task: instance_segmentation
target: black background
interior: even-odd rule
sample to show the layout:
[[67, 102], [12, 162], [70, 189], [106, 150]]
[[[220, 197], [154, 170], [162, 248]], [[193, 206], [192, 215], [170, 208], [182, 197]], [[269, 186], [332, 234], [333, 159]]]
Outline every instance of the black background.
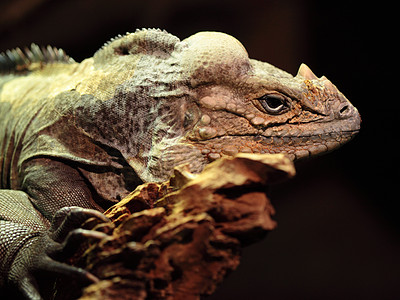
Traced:
[[4, 1], [0, 2], [0, 51], [33, 43], [63, 47], [68, 54], [78, 61], [90, 56], [105, 42], [116, 35], [144, 27], [156, 27], [164, 29], [183, 39], [198, 31], [210, 30], [226, 32], [236, 37], [244, 44], [252, 58], [266, 61], [293, 74], [297, 72], [300, 63], [305, 62], [317, 76], [326, 75], [360, 111], [363, 120], [361, 133], [347, 145], [331, 154], [298, 164], [296, 178], [273, 188], [271, 195], [277, 214], [278, 228], [260, 242], [245, 249], [240, 267], [226, 279], [212, 299], [400, 299], [400, 246], [399, 197], [397, 193], [398, 164], [397, 125], [400, 118], [398, 107], [398, 80], [394, 47], [398, 41], [398, 29], [392, 13], [398, 8], [381, 1], [321, 1], [313, 0], [265, 1], [167, 0], [127, 1], [64, 0], [56, 1], [36, 0]]

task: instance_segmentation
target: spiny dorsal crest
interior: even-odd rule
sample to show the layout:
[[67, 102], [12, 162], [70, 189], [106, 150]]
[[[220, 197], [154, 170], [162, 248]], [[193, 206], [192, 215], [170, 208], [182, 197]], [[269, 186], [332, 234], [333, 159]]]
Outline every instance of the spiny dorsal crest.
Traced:
[[38, 69], [42, 66], [46, 64], [57, 63], [72, 63], [75, 61], [66, 54], [64, 50], [54, 47], [48, 45], [47, 47], [40, 47], [37, 45], [32, 43], [30, 48], [25, 47], [23, 50], [17, 48], [0, 53], [0, 74], [17, 73], [25, 73], [29, 71], [33, 71]]
[[164, 30], [156, 29], [142, 29], [132, 33], [127, 33], [123, 36], [119, 35], [108, 42], [99, 50], [94, 55], [95, 59], [103, 60], [109, 58], [110, 56], [117, 55], [124, 56], [122, 55], [139, 54], [150, 55], [160, 57], [168, 57], [174, 49], [176, 44], [181, 41], [175, 36], [168, 33]]

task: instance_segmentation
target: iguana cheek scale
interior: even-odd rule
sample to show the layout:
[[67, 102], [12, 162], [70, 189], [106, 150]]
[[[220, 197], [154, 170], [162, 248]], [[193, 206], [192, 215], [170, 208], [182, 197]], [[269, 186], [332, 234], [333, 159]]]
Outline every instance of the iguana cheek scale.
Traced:
[[[51, 47], [42, 49], [35, 45], [23, 51], [19, 49], [7, 51], [0, 55], [0, 185], [4, 190], [0, 190], [0, 284], [16, 284], [27, 298], [36, 299], [40, 298], [32, 271], [54, 268], [57, 272], [95, 280], [83, 270], [75, 269], [48, 259], [65, 237], [61, 232], [67, 232], [86, 218], [94, 216], [104, 221], [103, 217], [96, 210], [102, 211], [125, 196], [142, 182], [168, 180], [174, 167], [186, 163], [192, 172], [199, 172], [212, 160], [241, 153], [285, 153], [294, 160], [320, 154], [335, 149], [351, 139], [359, 130], [361, 121], [357, 110], [327, 78], [315, 76], [304, 63], [295, 77], [267, 63], [251, 59], [241, 43], [230, 35], [214, 32], [201, 32], [181, 41], [177, 37], [160, 30], [141, 30], [113, 39], [92, 56], [78, 64], [61, 50]], [[54, 246], [42, 246], [45, 240]], [[81, 235], [94, 236], [89, 231]]]

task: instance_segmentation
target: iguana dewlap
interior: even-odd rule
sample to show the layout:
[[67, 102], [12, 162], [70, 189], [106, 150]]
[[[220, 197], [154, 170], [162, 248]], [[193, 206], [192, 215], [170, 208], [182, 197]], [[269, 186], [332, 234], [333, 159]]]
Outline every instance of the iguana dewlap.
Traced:
[[[30, 50], [12, 50], [0, 55], [0, 173], [0, 235], [0, 284], [17, 284], [26, 296], [34, 299], [39, 297], [31, 271], [48, 268], [48, 260], [37, 262], [34, 257], [45, 257], [43, 239], [64, 240], [56, 233], [58, 225], [51, 221], [56, 212], [65, 207], [77, 206], [84, 209], [61, 210], [55, 219], [74, 219], [97, 214], [92, 209], [102, 211], [125, 196], [142, 182], [167, 180], [176, 165], [188, 164], [192, 172], [200, 172], [207, 163], [223, 156], [242, 152], [269, 153], [283, 152], [293, 159], [311, 156], [333, 150], [351, 139], [360, 129], [360, 117], [358, 111], [326, 77], [317, 78], [303, 63], [295, 77], [267, 63], [251, 59], [240, 42], [226, 34], [214, 32], [201, 32], [181, 41], [177, 37], [160, 30], [141, 30], [114, 39], [89, 58], [78, 64], [56, 48], [41, 49], [34, 45]], [[82, 270], [77, 270], [82, 276], [91, 277]], [[58, 264], [60, 273], [69, 273]]]

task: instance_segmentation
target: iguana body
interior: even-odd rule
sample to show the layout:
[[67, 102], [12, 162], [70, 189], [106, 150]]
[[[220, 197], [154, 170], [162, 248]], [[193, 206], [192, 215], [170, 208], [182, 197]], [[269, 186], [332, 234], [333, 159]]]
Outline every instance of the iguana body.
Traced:
[[[39, 268], [37, 263], [16, 263], [37, 250], [29, 250], [50, 226], [52, 218], [63, 207], [77, 206], [87, 209], [88, 215], [94, 210], [102, 211], [126, 195], [142, 182], [166, 180], [170, 175], [174, 166], [187, 163], [193, 172], [200, 172], [207, 163], [224, 155], [233, 155], [239, 152], [272, 153], [285, 152], [293, 159], [311, 156], [335, 149], [352, 138], [359, 131], [360, 119], [358, 112], [326, 77], [318, 78], [303, 64], [295, 77], [269, 64], [249, 59], [246, 50], [236, 39], [222, 33], [208, 32], [199, 33], [181, 41], [168, 33], [158, 30], [142, 30], [118, 38], [108, 43], [91, 58], [77, 63], [55, 48], [40, 50], [35, 46], [29, 51], [14, 50], [0, 56], [0, 69], [4, 70], [0, 80], [0, 180], [1, 184], [0, 197], [0, 280], [2, 284], [15, 283], [29, 298], [39, 297], [29, 270]], [[10, 231], [19, 233], [10, 237]]]

